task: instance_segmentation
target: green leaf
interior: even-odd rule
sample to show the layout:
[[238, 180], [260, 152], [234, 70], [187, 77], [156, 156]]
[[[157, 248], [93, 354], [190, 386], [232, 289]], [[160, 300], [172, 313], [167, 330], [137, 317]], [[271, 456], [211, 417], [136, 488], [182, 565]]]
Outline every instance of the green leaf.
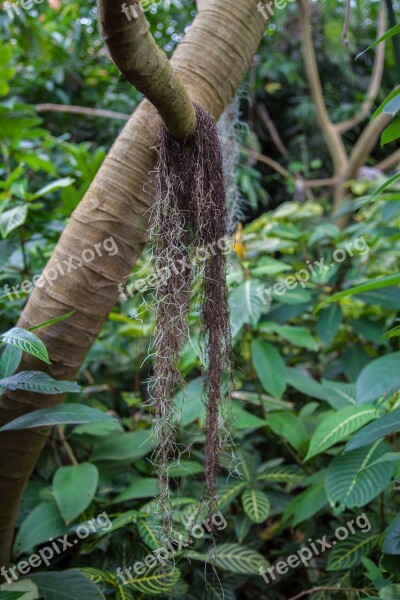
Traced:
[[30, 576], [38, 587], [42, 597], [46, 600], [105, 600], [104, 596], [96, 586], [83, 574], [78, 570], [72, 569], [59, 572], [43, 573], [45, 572], [36, 573]]
[[134, 578], [129, 580], [129, 587], [144, 594], [153, 595], [158, 595], [166, 592], [176, 584], [180, 577], [180, 571], [176, 568], [165, 571], [160, 570], [146, 571], [142, 576], [135, 575]]
[[248, 280], [234, 289], [229, 298], [231, 327], [232, 331], [232, 337], [236, 337], [240, 330], [244, 324], [250, 324], [255, 328], [263, 312], [267, 309], [262, 300], [260, 280], [255, 279]]
[[346, 452], [368, 445], [385, 436], [400, 430], [400, 407], [390, 413], [379, 418], [362, 429], [350, 439], [345, 448]]
[[[382, 551], [386, 554], [393, 555], [400, 555], [400, 514], [398, 514], [391, 523], [388, 528], [385, 535], [382, 547]], [[400, 452], [399, 455], [400, 458]]]
[[259, 470], [256, 480], [265, 483], [269, 486], [276, 486], [276, 484], [287, 484], [288, 489], [291, 489], [303, 483], [305, 479], [304, 473], [298, 466], [287, 466], [283, 465], [274, 466], [264, 465]]
[[152, 550], [157, 550], [160, 545], [160, 540], [159, 533], [153, 528], [152, 523], [144, 519], [138, 519], [137, 523], [139, 535], [140, 535], [145, 545]]
[[43, 342], [34, 334], [27, 330], [16, 327], [8, 331], [0, 336], [0, 340], [4, 343], [13, 345], [43, 361], [48, 364], [51, 364], [49, 358], [47, 350]]
[[[400, 93], [400, 88], [397, 88], [391, 92], [380, 105], [375, 111], [371, 118], [371, 122], [373, 120], [383, 112], [387, 112], [385, 109], [391, 102], [393, 100], [397, 99]], [[387, 114], [394, 114], [390, 108], [388, 112]]]
[[396, 96], [391, 99], [388, 101], [383, 109], [383, 112], [390, 115], [394, 117], [398, 112], [400, 109], [400, 90], [398, 89], [395, 91], [397, 92]]
[[30, 199], [34, 200], [44, 196], [53, 192], [59, 189], [67, 187], [71, 185], [75, 182], [75, 179], [69, 177], [63, 178], [50, 183], [46, 185], [30, 196]]
[[54, 379], [45, 373], [37, 371], [21, 371], [13, 375], [0, 380], [0, 386], [13, 391], [19, 389], [26, 391], [50, 395], [57, 395], [67, 393], [78, 393], [82, 390], [76, 382], [60, 381]]
[[[12, 375], [15, 372], [19, 365], [22, 357], [22, 350], [15, 346], [7, 345], [0, 357], [0, 380], [7, 377]], [[4, 391], [4, 387], [0, 386], [0, 395]]]
[[157, 496], [158, 486], [158, 480], [155, 478], [135, 478], [122, 493], [117, 496], [112, 502], [113, 504], [127, 501], [135, 499], [139, 499]]
[[350, 536], [346, 539], [338, 542], [330, 552], [326, 569], [332, 571], [344, 570], [349, 571], [361, 564], [363, 557], [368, 555], [377, 544], [379, 538], [379, 534], [370, 534], [357, 533]]
[[83, 464], [61, 467], [56, 472], [53, 481], [53, 494], [61, 514], [67, 524], [69, 523], [81, 514], [89, 506], [93, 499], [97, 489], [99, 478], [99, 474], [96, 466], [89, 463], [81, 463]]
[[394, 285], [398, 285], [400, 282], [400, 274], [394, 274], [381, 278], [366, 282], [357, 286], [348, 289], [335, 294], [324, 300], [324, 302], [320, 304], [316, 307], [315, 312], [317, 312], [326, 304], [331, 302], [335, 302], [349, 296], [368, 291], [388, 287]]
[[174, 400], [176, 413], [177, 413], [177, 420], [182, 427], [184, 427], [198, 420], [203, 422], [205, 418], [205, 406], [202, 397], [203, 388], [202, 383], [202, 378], [198, 377], [193, 380], [182, 390], [176, 395]]
[[218, 508], [223, 509], [227, 508], [230, 504], [248, 484], [246, 481], [240, 480], [234, 483], [228, 483], [220, 487], [218, 494]]
[[397, 140], [400, 136], [400, 118], [396, 117], [384, 130], [381, 135], [381, 139], [380, 142], [382, 147], [388, 143]]
[[28, 205], [23, 205], [17, 206], [0, 214], [0, 231], [4, 239], [13, 231], [24, 223], [26, 219], [28, 211]]
[[0, 600], [36, 600], [40, 598], [40, 594], [36, 585], [32, 580], [28, 579], [23, 579], [10, 584], [6, 584], [0, 585]]
[[275, 397], [280, 398], [285, 390], [287, 378], [287, 370], [285, 362], [275, 347], [268, 343], [258, 339], [252, 341], [252, 359], [255, 370], [265, 391], [269, 392]]
[[253, 522], [259, 524], [263, 522], [268, 518], [270, 511], [270, 501], [266, 494], [258, 490], [250, 489], [244, 491], [241, 497], [243, 509], [247, 517]]
[[312, 486], [295, 497], [286, 508], [283, 517], [283, 521], [293, 516], [292, 526], [294, 527], [300, 523], [308, 520], [325, 507], [328, 503], [328, 499], [326, 494], [324, 481], [323, 480]]
[[400, 387], [400, 352], [396, 352], [381, 357], [370, 362], [361, 372], [357, 380], [357, 403], [361, 404], [374, 401], [388, 393], [395, 393]]
[[311, 439], [308, 451], [304, 461], [306, 461], [345, 439], [352, 433], [373, 419], [377, 417], [377, 408], [371, 405], [361, 407], [349, 406], [340, 410], [336, 413], [325, 418], [322, 423], [318, 426]]
[[372, 44], [366, 48], [363, 52], [359, 53], [356, 57], [356, 60], [366, 52], [373, 48], [380, 43], [389, 39], [400, 32], [400, 24], [393, 27], [389, 30]]
[[68, 319], [74, 314], [78, 311], [74, 310], [67, 313], [44, 322], [29, 328], [29, 331], [34, 331], [63, 321]]
[[22, 523], [15, 540], [13, 553], [17, 556], [25, 553], [29, 553], [39, 544], [46, 542], [51, 538], [57, 538], [67, 532], [66, 526], [55, 503], [53, 502], [44, 502], [36, 506], [29, 514]]
[[400, 597], [400, 584], [394, 584], [392, 585], [386, 586], [380, 590], [380, 597], [379, 595], [380, 600], [398, 600]]
[[176, 464], [172, 464], [169, 468], [169, 473], [171, 477], [177, 478], [182, 477], [186, 477], [197, 474], [203, 472], [203, 465], [196, 461], [190, 460], [179, 460]]
[[[227, 543], [218, 545], [214, 548], [215, 566], [223, 570], [240, 575], [258, 575], [260, 567], [268, 568], [269, 564], [261, 554], [250, 548], [234, 543]], [[195, 560], [199, 560], [206, 563], [210, 560], [208, 555], [203, 555], [196, 552], [187, 552], [187, 556]]]
[[156, 442], [153, 430], [145, 429], [141, 429], [134, 432], [125, 433], [118, 435], [111, 435], [108, 439], [102, 440], [94, 450], [92, 458], [93, 462], [106, 461], [132, 462], [142, 458], [155, 448]]
[[334, 339], [339, 329], [343, 317], [341, 309], [339, 305], [333, 305], [322, 310], [317, 321], [316, 328], [318, 335], [323, 343], [327, 345], [330, 345]]
[[309, 437], [306, 429], [303, 423], [299, 417], [292, 413], [287, 411], [278, 411], [280, 412], [275, 412], [269, 415], [267, 419], [267, 423], [274, 433], [286, 439], [290, 445], [298, 451], [302, 453], [305, 448], [307, 441]]
[[[394, 467], [381, 464], [371, 465], [386, 452], [386, 445], [376, 441], [371, 447], [361, 448], [345, 454], [337, 456], [333, 459], [326, 472], [326, 490], [330, 502], [337, 507], [337, 511], [341, 511], [345, 508], [361, 507], [367, 504], [387, 487], [394, 473]], [[365, 468], [370, 465], [370, 468]]]
[[278, 323], [272, 322], [263, 322], [260, 326], [260, 330], [264, 331], [268, 330], [276, 333], [280, 336], [288, 341], [295, 346], [307, 348], [313, 350], [317, 350], [318, 346], [312, 337], [308, 329], [304, 327], [286, 326], [279, 325]]
[[77, 404], [65, 404], [49, 408], [33, 411], [12, 421], [1, 428], [0, 431], [13, 430], [37, 427], [47, 427], [59, 424], [90, 423], [97, 421], [115, 420], [114, 416], [105, 413], [96, 409], [91, 408], [85, 405]]

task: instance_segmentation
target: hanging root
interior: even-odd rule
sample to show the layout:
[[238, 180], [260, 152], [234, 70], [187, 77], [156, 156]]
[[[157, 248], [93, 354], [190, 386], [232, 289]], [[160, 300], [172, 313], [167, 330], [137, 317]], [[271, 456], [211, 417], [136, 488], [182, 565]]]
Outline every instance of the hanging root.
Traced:
[[156, 326], [154, 383], [153, 392], [156, 408], [156, 429], [159, 445], [156, 461], [159, 472], [161, 508], [164, 512], [164, 525], [170, 526], [168, 463], [176, 457], [173, 426], [174, 416], [173, 397], [183, 382], [179, 370], [179, 356], [184, 343], [189, 336], [187, 321], [193, 276], [200, 281], [200, 305], [201, 335], [203, 343], [204, 390], [207, 401], [205, 456], [204, 468], [207, 503], [211, 514], [216, 505], [218, 458], [223, 441], [220, 434], [223, 429], [219, 408], [223, 395], [221, 390], [223, 373], [230, 370], [231, 336], [230, 331], [225, 270], [226, 266], [226, 251], [229, 247], [228, 231], [229, 220], [224, 183], [223, 162], [217, 128], [211, 116], [196, 105], [197, 129], [185, 143], [179, 143], [172, 139], [166, 130], [162, 128], [157, 173], [157, 198], [152, 225], [152, 233], [155, 240], [155, 269], [160, 281], [156, 288]]
[[163, 129], [161, 135], [157, 173], [156, 203], [153, 214], [151, 234], [155, 241], [155, 272], [157, 276], [157, 284], [155, 288], [156, 312], [156, 327], [154, 377], [152, 392], [155, 403], [155, 431], [158, 442], [158, 449], [155, 461], [158, 469], [159, 483], [159, 502], [166, 535], [171, 533], [172, 521], [169, 498], [169, 478], [168, 463], [176, 458], [175, 435], [174, 430], [175, 416], [173, 400], [175, 394], [184, 383], [179, 368], [180, 352], [188, 335], [187, 319], [191, 292], [189, 252], [189, 216], [186, 198], [185, 184], [181, 176], [182, 163], [184, 159], [184, 148]]

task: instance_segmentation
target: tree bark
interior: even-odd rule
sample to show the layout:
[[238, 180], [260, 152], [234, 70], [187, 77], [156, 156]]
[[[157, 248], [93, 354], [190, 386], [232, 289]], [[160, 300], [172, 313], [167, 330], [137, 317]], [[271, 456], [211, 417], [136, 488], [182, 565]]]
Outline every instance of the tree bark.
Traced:
[[[117, 298], [119, 284], [128, 275], [147, 239], [148, 214], [153, 200], [148, 174], [155, 165], [155, 151], [151, 149], [157, 141], [159, 121], [156, 109], [145, 99], [133, 114], [110, 151], [84, 198], [72, 215], [44, 271], [45, 276], [71, 257], [77, 262], [86, 248], [93, 248], [112, 235], [119, 251], [112, 257], [106, 254], [48, 284], [37, 287], [31, 295], [18, 323], [22, 327], [30, 327], [76, 309], [75, 314], [69, 319], [37, 332], [48, 347], [52, 363], [48, 370], [54, 378], [70, 380], [74, 378]], [[237, 0], [229, 5], [223, 0], [206, 0], [188, 32], [174, 54], [172, 62], [191, 98], [218, 119], [230, 101], [243, 78], [261, 39], [265, 21], [257, 10], [258, 0]], [[32, 429], [0, 433], [0, 566], [8, 563], [20, 499], [45, 441], [47, 431]], [[0, 400], [0, 426], [30, 411], [60, 403], [63, 397], [20, 393], [3, 394]], [[23, 369], [43, 369], [33, 358], [26, 356], [23, 362]]]

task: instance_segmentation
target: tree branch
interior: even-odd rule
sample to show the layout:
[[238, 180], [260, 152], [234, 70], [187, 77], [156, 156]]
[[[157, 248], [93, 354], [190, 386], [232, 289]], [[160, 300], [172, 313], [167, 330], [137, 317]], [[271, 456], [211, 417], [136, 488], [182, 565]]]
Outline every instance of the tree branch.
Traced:
[[140, 0], [133, 0], [132, 6], [122, 5], [114, 0], [99, 0], [99, 15], [102, 33], [112, 58], [124, 77], [143, 94], [157, 109], [166, 127], [173, 137], [179, 140], [183, 140], [192, 133], [196, 126], [196, 117], [194, 107], [189, 95], [183, 85], [181, 78], [173, 68], [165, 53], [159, 49], [150, 32], [148, 23], [141, 8]]
[[344, 169], [347, 163], [347, 156], [344, 144], [339, 133], [331, 121], [325, 105], [323, 92], [321, 82], [319, 75], [317, 63], [311, 30], [310, 17], [310, 7], [309, 0], [298, 0], [300, 11], [300, 20], [302, 32], [302, 46], [306, 72], [312, 99], [315, 107], [317, 122], [323, 134], [334, 166], [335, 174], [337, 174]]
[[[364, 102], [362, 104], [358, 114], [343, 122], [335, 124], [337, 131], [342, 135], [364, 120], [370, 115], [372, 108], [380, 89], [384, 69], [385, 49], [385, 42], [381, 42], [376, 48], [373, 68], [369, 85]], [[380, 11], [377, 32], [377, 40], [385, 33], [387, 16], [386, 4], [382, 1], [380, 4]]]
[[53, 112], [77, 114], [104, 118], [124, 120], [125, 121], [129, 120], [130, 115], [125, 113], [116, 112], [104, 109], [98, 109], [73, 105], [62, 105], [50, 103], [44, 103], [44, 104], [33, 105], [37, 112]]

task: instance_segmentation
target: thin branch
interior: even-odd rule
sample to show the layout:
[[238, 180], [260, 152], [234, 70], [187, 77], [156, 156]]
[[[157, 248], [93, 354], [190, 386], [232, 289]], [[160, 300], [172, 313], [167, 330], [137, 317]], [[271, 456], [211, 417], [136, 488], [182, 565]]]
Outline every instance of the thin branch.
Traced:
[[376, 168], [382, 170], [380, 171], [385, 171], [397, 164], [400, 160], [400, 148], [383, 160], [376, 165], [375, 166]]
[[345, 18], [342, 36], [343, 36], [343, 40], [344, 46], [348, 47], [348, 34], [350, 22], [351, 8], [351, 0], [346, 0], [346, 9]]
[[348, 588], [344, 588], [325, 586], [320, 586], [307, 590], [306, 590], [295, 596], [288, 599], [289, 600], [298, 600], [313, 593], [321, 591], [346, 592], [367, 593], [369, 592], [365, 589], [346, 587]]
[[285, 178], [295, 181], [295, 178], [292, 173], [291, 173], [277, 162], [271, 158], [267, 157], [252, 149], [248, 148], [242, 148], [250, 157], [258, 161], [267, 165]]
[[130, 115], [125, 113], [116, 112], [104, 109], [98, 109], [73, 105], [63, 105], [48, 103], [38, 104], [34, 106], [37, 112], [53, 112], [77, 114], [112, 119], [117, 119], [126, 121], [130, 119]]
[[[341, 134], [345, 133], [367, 118], [370, 114], [374, 103], [379, 92], [381, 85], [384, 68], [385, 52], [385, 42], [381, 42], [376, 48], [373, 68], [369, 85], [365, 99], [362, 104], [360, 109], [357, 114], [349, 119], [335, 125], [337, 131]], [[381, 1], [380, 6], [380, 11], [377, 30], [377, 40], [385, 33], [387, 16], [387, 11], [385, 3]]]
[[309, 0], [298, 0], [300, 11], [300, 19], [302, 34], [302, 45], [305, 67], [311, 95], [315, 108], [316, 116], [318, 124], [324, 136], [334, 167], [336, 175], [347, 166], [347, 156], [344, 144], [340, 135], [331, 121], [325, 104], [322, 86], [319, 74], [314, 45], [311, 31], [310, 18], [310, 7]]
[[63, 431], [60, 425], [56, 425], [56, 430], [59, 438], [70, 460], [72, 465], [76, 466], [80, 464], [79, 463], [74, 454], [72, 449], [70, 445], [66, 439]]
[[150, 32], [149, 25], [144, 15], [140, 0], [134, 0], [132, 5], [123, 4], [121, 9], [121, 4], [112, 0], [99, 0], [99, 12], [102, 34], [112, 58], [124, 77], [148, 99], [158, 111], [166, 127], [172, 136], [179, 140], [183, 140], [196, 129], [196, 113], [191, 99], [178, 73], [172, 66], [165, 53], [159, 49]]
[[258, 103], [257, 107], [257, 111], [269, 132], [273, 141], [275, 145], [279, 151], [283, 156], [288, 156], [289, 153], [283, 142], [277, 129], [272, 119], [271, 118], [267, 109], [264, 105]]

